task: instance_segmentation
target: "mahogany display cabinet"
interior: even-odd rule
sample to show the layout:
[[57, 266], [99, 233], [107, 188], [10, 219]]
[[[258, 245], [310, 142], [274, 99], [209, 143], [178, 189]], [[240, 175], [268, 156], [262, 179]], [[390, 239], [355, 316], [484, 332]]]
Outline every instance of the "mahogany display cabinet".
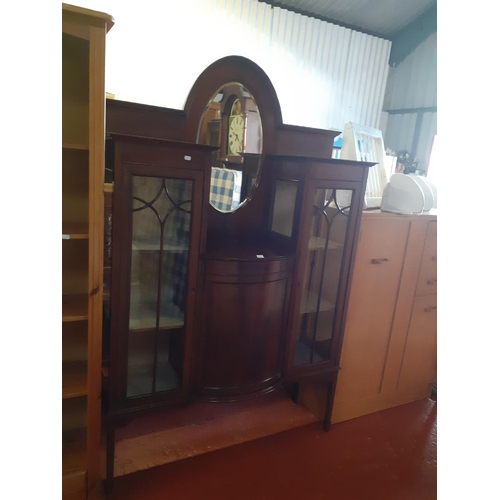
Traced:
[[323, 426], [328, 430], [340, 354], [350, 280], [369, 163], [331, 159], [333, 139], [339, 132], [284, 125], [276, 93], [267, 75], [249, 59], [233, 56], [215, 62], [198, 77], [182, 111], [111, 100], [107, 102], [108, 168], [113, 177], [110, 296], [105, 317], [110, 316], [109, 344], [102, 351], [108, 353], [109, 378], [106, 382], [106, 419], [108, 427], [108, 480], [113, 478], [114, 428], [122, 420], [158, 406], [186, 404], [196, 399], [224, 403], [263, 395], [285, 385], [293, 398], [302, 380], [328, 385], [330, 395]]

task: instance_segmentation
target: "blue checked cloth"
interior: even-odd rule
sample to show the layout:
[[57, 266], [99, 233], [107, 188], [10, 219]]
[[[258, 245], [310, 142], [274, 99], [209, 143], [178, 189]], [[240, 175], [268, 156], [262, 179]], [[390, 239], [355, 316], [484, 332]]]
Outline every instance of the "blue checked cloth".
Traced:
[[216, 167], [212, 167], [211, 177], [210, 202], [214, 207], [224, 212], [228, 212], [238, 207], [240, 203], [242, 179], [242, 172], [230, 169]]

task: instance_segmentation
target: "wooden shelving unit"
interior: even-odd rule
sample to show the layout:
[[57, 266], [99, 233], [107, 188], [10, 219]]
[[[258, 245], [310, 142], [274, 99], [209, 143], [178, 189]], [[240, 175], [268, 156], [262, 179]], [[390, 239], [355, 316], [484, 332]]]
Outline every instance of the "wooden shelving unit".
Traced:
[[62, 294], [62, 465], [63, 499], [101, 499], [100, 455], [102, 290], [103, 245], [104, 126], [105, 107], [104, 76], [105, 38], [114, 21], [106, 14], [62, 3]]

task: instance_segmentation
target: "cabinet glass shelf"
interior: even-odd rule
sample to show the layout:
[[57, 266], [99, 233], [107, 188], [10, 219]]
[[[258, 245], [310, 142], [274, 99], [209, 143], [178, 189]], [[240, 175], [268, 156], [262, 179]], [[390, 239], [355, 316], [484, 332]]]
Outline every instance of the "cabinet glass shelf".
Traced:
[[[152, 388], [152, 376], [150, 363], [129, 365], [128, 369], [127, 386], [127, 397], [140, 396], [153, 393]], [[156, 379], [156, 388], [155, 393], [177, 389], [180, 385], [180, 379], [171, 364], [167, 362], [161, 364], [161, 369], [158, 371]]]
[[[312, 237], [309, 239], [308, 250], [321, 250], [325, 248], [326, 243], [326, 239], [321, 237]], [[343, 249], [344, 245], [331, 240], [328, 243], [327, 250], [336, 250]]]
[[[134, 240], [132, 243], [132, 251], [160, 251], [160, 245], [158, 242], [142, 241]], [[190, 249], [186, 243], [178, 241], [174, 242], [164, 242], [162, 250], [170, 252], [186, 252]]]
[[[318, 303], [318, 295], [310, 291], [303, 299], [300, 310], [301, 314], [309, 313], [313, 313], [317, 311]], [[319, 305], [319, 312], [330, 311], [334, 310], [335, 308], [334, 304], [325, 299], [321, 299]]]

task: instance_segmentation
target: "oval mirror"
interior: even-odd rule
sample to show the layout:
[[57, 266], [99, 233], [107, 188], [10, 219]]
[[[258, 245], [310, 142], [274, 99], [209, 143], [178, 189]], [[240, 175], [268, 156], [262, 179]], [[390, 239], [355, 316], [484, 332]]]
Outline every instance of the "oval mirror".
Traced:
[[213, 154], [212, 163], [210, 198], [210, 204], [219, 211], [225, 213], [233, 212], [245, 204], [250, 199], [259, 179], [262, 153], [262, 124], [259, 111], [255, 100], [251, 94], [240, 82], [230, 82], [217, 90], [207, 105], [200, 121], [198, 130], [197, 143], [219, 147]]

